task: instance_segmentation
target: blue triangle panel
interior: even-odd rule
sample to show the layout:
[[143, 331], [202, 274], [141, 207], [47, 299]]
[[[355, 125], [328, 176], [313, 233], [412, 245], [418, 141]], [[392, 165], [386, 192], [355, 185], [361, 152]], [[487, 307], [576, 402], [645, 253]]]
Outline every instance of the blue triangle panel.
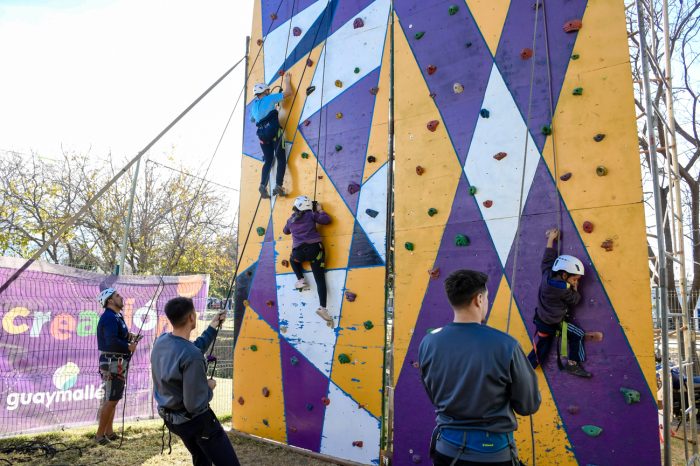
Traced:
[[380, 255], [378, 254], [373, 245], [358, 222], [356, 220], [354, 227], [353, 237], [350, 250], [350, 254], [348, 264], [348, 268], [374, 266], [380, 266], [384, 264]]

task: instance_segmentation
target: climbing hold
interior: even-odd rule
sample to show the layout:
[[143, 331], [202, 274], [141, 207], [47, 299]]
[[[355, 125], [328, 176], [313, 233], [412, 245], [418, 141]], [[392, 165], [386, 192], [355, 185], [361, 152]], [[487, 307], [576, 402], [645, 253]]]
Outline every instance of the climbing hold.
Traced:
[[371, 155], [367, 157], [368, 164], [369, 163], [375, 163], [376, 161], [376, 157], [372, 155]]
[[343, 114], [342, 112], [338, 112], [338, 114], [337, 112], [335, 116], [336, 118], [337, 119], [341, 119], [343, 118]]
[[366, 209], [365, 213], [370, 216], [370, 217], [375, 218], [378, 216], [379, 212], [372, 209]]
[[580, 57], [580, 55], [578, 54], [573, 54], [571, 57], [572, 60], [578, 60]]
[[462, 234], [459, 234], [455, 236], [455, 238], [454, 242], [456, 246], [463, 247], [467, 246], [470, 244], [470, 240], [467, 236]]
[[414, 248], [414, 244], [410, 242], [406, 242], [404, 245], [406, 250], [411, 251], [413, 251], [415, 247]]
[[250, 346], [250, 350], [254, 352], [256, 352], [258, 349], [256, 345], [254, 344]]
[[303, 124], [304, 124], [305, 127], [308, 127], [311, 123], [311, 121], [307, 119], [308, 120], [305, 120]]
[[353, 21], [353, 28], [356, 29], [360, 28], [364, 26], [364, 22], [362, 18], [358, 17]]
[[570, 405], [567, 407], [567, 411], [571, 414], [574, 415], [579, 413], [580, 409], [579, 406], [575, 405]]
[[354, 69], [354, 73], [356, 74], [360, 73], [360, 69], [359, 67], [355, 67]]
[[307, 411], [312, 411], [313, 409], [313, 404], [309, 403], [307, 403], [306, 408]]
[[507, 155], [508, 154], [504, 152], [500, 152], [496, 154], [492, 157], [495, 159], [498, 161], [499, 161], [506, 157]]
[[278, 73], [278, 74], [280, 77], [284, 76], [285, 72], [284, 68], [283, 70], [282, 68]]
[[595, 142], [600, 142], [604, 139], [606, 135], [601, 133], [597, 133], [593, 138]]
[[359, 440], [360, 441], [353, 441], [352, 444], [353, 447], [357, 447], [362, 448], [363, 446], [363, 441]]
[[592, 233], [594, 229], [594, 227], [593, 223], [589, 221], [585, 221], [582, 226], [583, 230], [587, 233]]
[[351, 361], [350, 357], [346, 354], [345, 353], [341, 353], [338, 357], [338, 360], [340, 364], [346, 364], [351, 362]]
[[578, 88], [574, 88], [574, 89], [572, 92], [573, 95], [576, 96], [581, 96], [583, 93], [583, 88], [581, 87], [576, 87]]
[[268, 300], [266, 303], [267, 307], [273, 307], [275, 303], [273, 300]]
[[261, 227], [257, 227], [256, 230], [257, 234], [260, 236], [264, 236], [265, 232], [265, 228]]
[[374, 329], [374, 324], [369, 320], [368, 320], [364, 322], [363, 325], [366, 330], [371, 330], [373, 327]]
[[335, 151], [338, 152], [342, 150], [342, 146], [340, 145], [335, 145]]
[[339, 88], [342, 88], [343, 86], [343, 84], [341, 80], [336, 80], [335, 82], [335, 86]]
[[523, 48], [521, 51], [520, 55], [521, 59], [525, 60], [530, 59], [533, 55], [533, 50], [529, 48]]
[[379, 88], [377, 87], [371, 87], [369, 91], [371, 95], [377, 95]]
[[295, 366], [298, 365], [299, 361], [297, 357], [296, 356], [292, 356], [290, 359], [290, 361], [291, 365]]
[[439, 268], [435, 268], [428, 271], [428, 272], [431, 279], [435, 279], [439, 278], [440, 274], [440, 270]]
[[584, 337], [585, 341], [594, 342], [602, 342], [604, 337], [603, 333], [601, 332], [585, 332]]
[[288, 330], [287, 326], [281, 325], [280, 327], [280, 331], [282, 334], [286, 334], [287, 330]]
[[294, 426], [290, 426], [289, 429], [292, 432], [297, 432], [298, 429]]
[[437, 67], [434, 65], [430, 65], [427, 67], [427, 71], [428, 75], [432, 75], [437, 71]]
[[256, 43], [257, 43], [258, 46], [262, 46], [263, 44], [263, 40], [261, 39], [257, 39]]
[[552, 134], [552, 130], [551, 125], [544, 125], [541, 130], [542, 134], [545, 135], [550, 135]]
[[427, 214], [431, 217], [437, 214], [438, 213], [437, 209], [433, 208], [429, 208]]
[[640, 392], [636, 390], [628, 388], [622, 387], [621, 386], [620, 391], [623, 395], [627, 404], [629, 405], [640, 402]]
[[354, 293], [350, 291], [346, 291], [345, 294], [345, 298], [346, 298], [348, 302], [354, 302], [356, 299], [357, 295]]
[[240, 405], [244, 405], [245, 401], [243, 397], [239, 397], [238, 400], [237, 400]]
[[448, 11], [449, 15], [453, 16], [454, 15], [459, 11], [459, 7], [456, 5], [451, 5], [448, 9]]
[[606, 239], [602, 244], [601, 242], [601, 247], [605, 249], [606, 252], [609, 252], [613, 250], [613, 240], [611, 239]]
[[307, 159], [309, 158], [309, 154], [307, 152], [303, 152], [302, 151], [301, 156], [303, 159]]
[[465, 44], [466, 48], [470, 48], [472, 46], [472, 42], [466, 42]]
[[436, 98], [436, 94], [435, 92], [431, 92], [429, 95], [430, 98], [434, 99]]
[[560, 176], [560, 180], [564, 181], [568, 181], [571, 178], [572, 174], [571, 172], [566, 172], [568, 173], [565, 173]]
[[265, 426], [269, 426], [269, 421], [267, 419], [263, 419], [262, 422]]
[[326, 397], [322, 397], [321, 400], [324, 405], [327, 406], [330, 404], [330, 399]]
[[349, 184], [347, 189], [349, 194], [354, 194], [360, 191], [360, 185], [354, 182]]
[[412, 367], [416, 368], [420, 368], [420, 363], [417, 361], [412, 361], [411, 363]]
[[421, 166], [416, 166], [416, 171], [417, 175], [421, 176], [422, 175], [425, 173], [425, 169]]
[[439, 123], [439, 121], [437, 120], [433, 120], [427, 123], [427, 129], [432, 132], [435, 132]]
[[453, 86], [453, 92], [456, 94], [461, 94], [464, 90], [464, 86], [460, 83], [454, 83]]
[[309, 86], [306, 90], [306, 95], [308, 96], [314, 92], [316, 88], [314, 87], [316, 86]]
[[606, 176], [608, 173], [608, 171], [606, 167], [601, 165], [601, 166], [596, 167], [596, 174], [599, 176]]
[[576, 32], [582, 28], [582, 21], [578, 19], [574, 19], [574, 20], [567, 21], [563, 26], [563, 30], [568, 33]]
[[486, 209], [492, 207], [493, 203], [493, 201], [491, 200], [487, 200], [482, 203]]
[[585, 434], [592, 437], [596, 437], [600, 435], [602, 433], [603, 429], [597, 426], [591, 425], [585, 425], [581, 427], [581, 428]]
[[294, 27], [292, 31], [293, 35], [296, 37], [300, 36], [302, 32], [302, 30], [298, 27]]
[[[470, 186], [469, 190], [469, 194], [473, 196], [477, 193], [477, 188], [474, 186]], [[501, 159], [496, 159], [499, 160]]]
[[306, 65], [308, 67], [312, 67], [314, 65], [314, 61], [313, 60], [309, 58], [308, 60], [307, 58]]
[[270, 393], [269, 389], [267, 387], [263, 387], [262, 390], [262, 395], [265, 397], [269, 397]]
[[271, 13], [270, 16], [271, 20], [273, 21], [277, 19], [278, 17], [276, 13]]
[[416, 32], [414, 36], [416, 40], [420, 40], [425, 34], [425, 32], [421, 31], [420, 32]]
[[482, 118], [488, 118], [490, 117], [490, 113], [488, 109], [482, 108], [479, 113]]
[[420, 455], [416, 454], [415, 453], [412, 457], [412, 461], [414, 464], [418, 464], [422, 462], [422, 458]]

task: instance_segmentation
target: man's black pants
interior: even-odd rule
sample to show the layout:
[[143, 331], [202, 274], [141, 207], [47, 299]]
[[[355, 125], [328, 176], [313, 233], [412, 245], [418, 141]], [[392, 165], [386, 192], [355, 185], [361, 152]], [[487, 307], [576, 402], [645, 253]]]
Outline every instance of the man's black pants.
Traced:
[[229, 439], [212, 410], [211, 409], [185, 423], [176, 425], [168, 423], [168, 428], [175, 434], [181, 438], [185, 446], [191, 454], [194, 466], [240, 466], [237, 456]]

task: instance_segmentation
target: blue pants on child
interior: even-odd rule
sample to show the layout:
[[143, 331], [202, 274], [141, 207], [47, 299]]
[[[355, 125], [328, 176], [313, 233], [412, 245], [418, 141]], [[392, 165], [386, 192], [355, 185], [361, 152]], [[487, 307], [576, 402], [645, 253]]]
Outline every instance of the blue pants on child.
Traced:
[[[535, 346], [528, 356], [528, 358], [533, 368], [544, 363], [551, 349], [552, 345], [555, 341], [557, 332], [561, 330], [561, 324], [553, 325], [548, 324], [542, 321], [536, 314], [533, 320], [535, 324], [537, 331], [535, 338]], [[568, 348], [569, 352], [568, 359], [580, 363], [585, 361], [585, 352], [583, 344], [583, 340], [585, 333], [582, 329], [567, 321], [567, 332]]]

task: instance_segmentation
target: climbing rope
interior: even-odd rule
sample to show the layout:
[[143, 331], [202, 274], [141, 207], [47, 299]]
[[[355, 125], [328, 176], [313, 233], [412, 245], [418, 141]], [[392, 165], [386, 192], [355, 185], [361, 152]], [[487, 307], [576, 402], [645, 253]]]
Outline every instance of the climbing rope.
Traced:
[[[318, 176], [319, 166], [321, 154], [321, 133], [323, 110], [323, 102], [325, 83], [326, 60], [328, 53], [328, 41], [326, 40], [323, 50], [323, 63], [321, 79], [321, 84], [319, 114], [319, 123], [317, 141], [317, 149], [314, 182], [314, 190], [313, 201], [316, 201]], [[328, 109], [325, 110], [325, 120], [322, 125], [325, 127], [324, 146], [324, 165], [325, 163], [325, 152], [327, 148], [327, 137], [328, 129], [327, 125]], [[329, 24], [329, 30], [330, 28], [330, 22]]]

